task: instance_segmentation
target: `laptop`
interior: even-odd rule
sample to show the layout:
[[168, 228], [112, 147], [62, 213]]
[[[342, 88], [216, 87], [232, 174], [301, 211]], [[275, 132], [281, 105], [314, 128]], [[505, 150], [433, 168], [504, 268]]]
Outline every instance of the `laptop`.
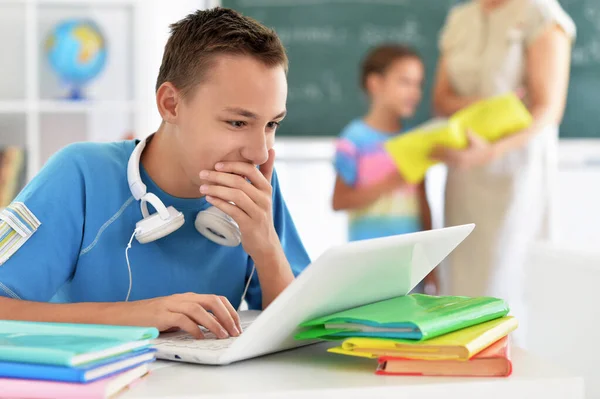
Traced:
[[241, 313], [243, 333], [237, 338], [219, 339], [205, 330], [206, 339], [196, 340], [185, 332], [162, 333], [153, 343], [157, 350], [157, 358], [183, 362], [212, 365], [224, 365], [313, 343], [317, 341], [299, 341], [294, 339], [301, 323], [317, 317], [363, 305], [407, 294], [433, 269], [471, 233], [475, 225], [469, 224], [408, 234], [351, 242], [328, 249], [310, 265], [262, 312], [250, 311]]

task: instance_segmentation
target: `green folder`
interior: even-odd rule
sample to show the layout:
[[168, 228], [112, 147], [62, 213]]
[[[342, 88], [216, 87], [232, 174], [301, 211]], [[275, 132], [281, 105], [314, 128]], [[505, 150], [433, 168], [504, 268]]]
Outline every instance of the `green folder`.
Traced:
[[156, 328], [146, 327], [57, 323], [29, 322], [0, 320], [0, 361], [57, 365], [66, 366], [76, 366], [107, 358], [149, 346], [152, 339], [157, 337], [159, 333]]
[[370, 337], [404, 339], [425, 340], [501, 317], [506, 316], [510, 310], [507, 304], [503, 299], [488, 297], [434, 296], [420, 294], [412, 294], [382, 301], [362, 306], [305, 322], [299, 326], [307, 328], [299, 333], [294, 337], [299, 340], [311, 339], [336, 340], [351, 337]]

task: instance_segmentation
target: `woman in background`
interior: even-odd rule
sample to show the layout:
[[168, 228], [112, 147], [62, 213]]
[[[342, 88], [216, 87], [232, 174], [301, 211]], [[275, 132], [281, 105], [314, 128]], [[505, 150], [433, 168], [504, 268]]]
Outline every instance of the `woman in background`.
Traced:
[[480, 99], [513, 91], [524, 91], [524, 99], [535, 121], [528, 129], [491, 144], [470, 133], [470, 145], [466, 150], [438, 149], [433, 154], [449, 166], [445, 198], [445, 225], [455, 225], [474, 222], [475, 230], [449, 257], [447, 288], [445, 294], [474, 296], [490, 295], [506, 299], [513, 314], [520, 320], [521, 326], [516, 332], [518, 344], [524, 345], [525, 332], [524, 271], [527, 251], [532, 241], [549, 236], [548, 214], [558, 138], [558, 127], [563, 116], [568, 88], [571, 44], [575, 36], [575, 25], [556, 0], [473, 0], [452, 8], [441, 34], [440, 43], [441, 52], [434, 93], [434, 106], [438, 114], [446, 117]]
[[[412, 185], [405, 182], [384, 149], [383, 144], [403, 131], [402, 119], [413, 116], [421, 100], [424, 68], [421, 58], [414, 50], [401, 45], [391, 44], [376, 47], [369, 52], [362, 62], [361, 83], [369, 101], [369, 110], [365, 116], [351, 121], [344, 129], [337, 144], [335, 163], [337, 177], [333, 197], [333, 209], [349, 211], [349, 240], [353, 241], [402, 234], [431, 229], [431, 215], [426, 196], [424, 184]], [[437, 283], [434, 270], [423, 282], [428, 284], [427, 293], [436, 293]], [[422, 282], [413, 292], [423, 292], [425, 288]]]

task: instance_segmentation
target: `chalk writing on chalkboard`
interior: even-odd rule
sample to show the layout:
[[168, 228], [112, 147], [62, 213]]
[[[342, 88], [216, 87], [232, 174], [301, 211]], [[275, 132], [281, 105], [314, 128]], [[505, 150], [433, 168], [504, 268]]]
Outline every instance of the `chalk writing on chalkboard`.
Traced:
[[329, 26], [287, 26], [285, 27], [274, 27], [275, 30], [284, 44], [286, 45], [290, 45], [294, 43], [309, 44], [345, 45], [348, 34], [347, 29], [340, 28], [336, 28]]
[[407, 43], [415, 46], [424, 45], [426, 40], [424, 35], [420, 31], [420, 25], [416, 19], [408, 19], [403, 23], [396, 27], [382, 26], [371, 24], [362, 26], [359, 34], [360, 42], [372, 46], [384, 42], [394, 42]]
[[600, 5], [586, 4], [584, 7], [583, 14], [585, 19], [593, 29], [595, 34], [589, 35], [585, 38], [579, 37], [576, 41], [572, 54], [572, 64], [575, 66], [589, 66], [593, 64], [600, 64]]
[[587, 66], [596, 63], [600, 63], [600, 38], [596, 38], [598, 39], [591, 40], [584, 44], [576, 46], [573, 50], [572, 58], [572, 62], [574, 66]]
[[[243, 7], [262, 7], [266, 6], [275, 7], [293, 7], [298, 6], [338, 4], [359, 4], [382, 5], [409, 5], [411, 0], [238, 0], [238, 4]], [[452, 0], [456, 2], [461, 0]]]
[[584, 14], [586, 19], [591, 22], [596, 26], [600, 26], [600, 7], [596, 7], [593, 5], [589, 4], [585, 6]]
[[307, 101], [313, 103], [318, 103], [322, 102], [327, 103], [340, 103], [343, 99], [343, 87], [332, 70], [326, 70], [315, 79], [296, 86], [290, 85], [288, 92], [288, 99], [294, 101]]

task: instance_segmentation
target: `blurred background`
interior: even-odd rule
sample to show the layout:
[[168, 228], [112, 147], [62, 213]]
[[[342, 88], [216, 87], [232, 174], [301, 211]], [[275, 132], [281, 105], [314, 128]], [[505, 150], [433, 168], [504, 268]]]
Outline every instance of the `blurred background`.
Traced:
[[[431, 119], [431, 94], [438, 53], [438, 37], [449, 10], [459, 0], [225, 0], [221, 1], [159, 0], [0, 0], [0, 207], [9, 203], [19, 190], [42, 167], [50, 155], [68, 143], [87, 140], [108, 141], [147, 136], [161, 123], [154, 102], [154, 85], [168, 33], [168, 25], [195, 10], [219, 5], [234, 8], [276, 29], [287, 48], [290, 60], [288, 115], [278, 134], [276, 163], [284, 195], [310, 256], [315, 259], [327, 248], [347, 241], [347, 218], [344, 212], [334, 212], [330, 204], [335, 178], [333, 164], [335, 138], [350, 120], [365, 113], [367, 104], [358, 82], [360, 60], [370, 48], [383, 42], [407, 43], [417, 48], [424, 59], [426, 74], [423, 100], [411, 125]], [[600, 397], [600, 384], [595, 359], [600, 358], [600, 351], [590, 339], [600, 327], [597, 293], [600, 277], [600, 0], [560, 0], [560, 4], [577, 25], [577, 38], [573, 51], [566, 113], [561, 127], [555, 200], [552, 205], [552, 239], [531, 246], [527, 264], [527, 298], [529, 309], [527, 348], [586, 376], [588, 397]], [[431, 206], [433, 227], [443, 227], [443, 197], [446, 169], [437, 165], [428, 172], [427, 193]]]

